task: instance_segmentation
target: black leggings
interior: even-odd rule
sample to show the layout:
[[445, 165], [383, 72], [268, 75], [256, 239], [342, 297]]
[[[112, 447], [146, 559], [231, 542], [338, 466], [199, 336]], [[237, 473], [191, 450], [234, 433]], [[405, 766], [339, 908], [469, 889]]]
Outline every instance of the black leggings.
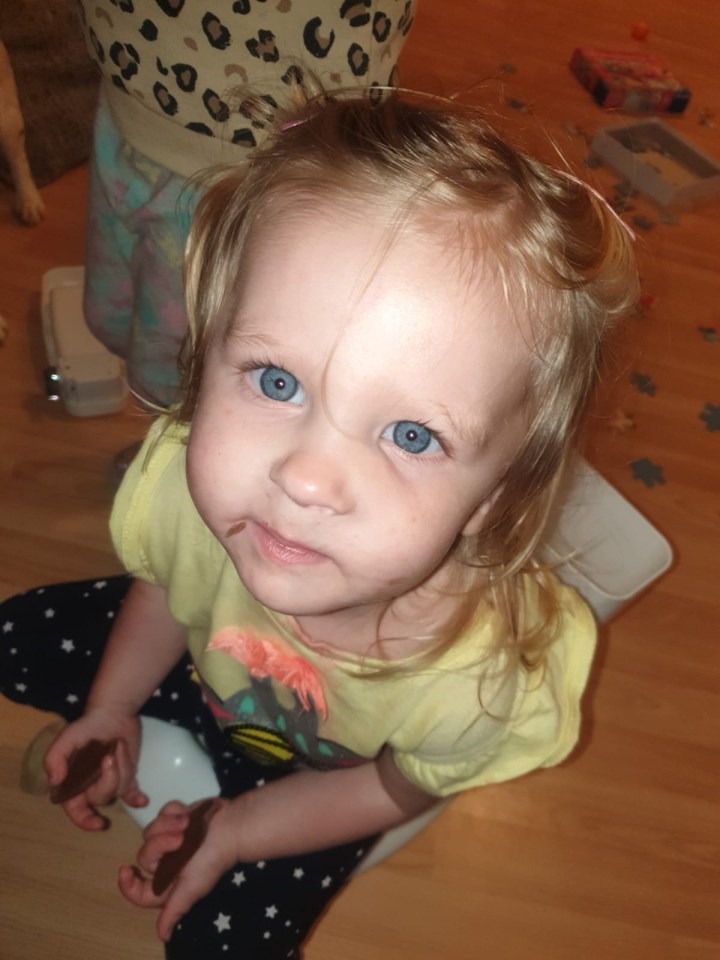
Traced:
[[[191, 909], [180, 922], [166, 948], [167, 960], [206, 960], [246, 957], [256, 960], [282, 960], [299, 957], [303, 940], [327, 904], [347, 881], [376, 838], [370, 838], [320, 852], [257, 863], [239, 863], [220, 879], [213, 891]], [[126, 576], [49, 586], [13, 597], [0, 605], [0, 693], [17, 702], [56, 713], [71, 722], [81, 715], [114, 618], [131, 583]], [[201, 697], [199, 685], [189, 677], [190, 663], [187, 657], [177, 665], [143, 707], [140, 713], [179, 725], [203, 737], [224, 797], [232, 797], [288, 774], [285, 770], [261, 765], [234, 750], [221, 733]]]

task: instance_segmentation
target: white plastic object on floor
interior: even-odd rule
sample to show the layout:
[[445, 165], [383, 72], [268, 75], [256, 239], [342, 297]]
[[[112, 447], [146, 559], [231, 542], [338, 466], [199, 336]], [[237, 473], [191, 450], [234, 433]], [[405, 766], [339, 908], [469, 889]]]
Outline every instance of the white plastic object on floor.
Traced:
[[560, 498], [557, 512], [551, 523], [541, 554], [546, 561], [553, 564], [559, 577], [565, 582], [576, 588], [593, 609], [598, 620], [606, 621], [631, 599], [639, 594], [670, 567], [673, 557], [671, 546], [654, 526], [647, 521], [638, 510], [582, 458], [577, 457], [572, 464], [565, 482], [565, 494]]
[[138, 784], [149, 799], [149, 804], [141, 808], [126, 808], [133, 818], [143, 827], [154, 819], [162, 806], [170, 800], [177, 800], [189, 804], [201, 799], [219, 795], [219, 786], [210, 759], [200, 742], [188, 731], [178, 726], [150, 717], [141, 718], [142, 733], [141, 750], [137, 773]]
[[46, 272], [42, 277], [41, 298], [42, 327], [48, 361], [48, 367], [45, 373], [48, 399], [61, 399], [68, 413], [74, 416], [83, 417], [116, 413], [124, 407], [128, 393], [123, 363], [109, 351], [89, 330], [84, 319], [82, 301], [83, 297], [84, 267], [56, 267]]
[[[545, 558], [554, 563], [564, 560], [557, 568], [558, 575], [576, 588], [592, 607], [599, 621], [606, 620], [665, 571], [672, 561], [672, 551], [667, 541], [630, 503], [582, 459], [578, 458], [573, 464], [566, 481], [566, 491], [549, 531], [543, 551]], [[219, 793], [210, 759], [191, 734], [171, 725], [143, 718], [143, 741], [138, 779], [142, 789], [152, 797], [152, 806], [141, 810], [127, 809], [143, 826], [152, 818], [148, 815], [169, 799], [179, 798], [189, 802]], [[443, 800], [418, 817], [385, 833], [359, 867], [357, 873], [376, 865], [406, 844], [425, 828], [443, 811], [450, 801]]]

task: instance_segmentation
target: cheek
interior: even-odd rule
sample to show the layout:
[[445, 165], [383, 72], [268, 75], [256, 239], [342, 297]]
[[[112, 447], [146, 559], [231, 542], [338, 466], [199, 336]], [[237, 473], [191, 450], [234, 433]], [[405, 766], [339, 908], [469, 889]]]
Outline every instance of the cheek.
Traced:
[[199, 410], [192, 425], [188, 445], [186, 462], [187, 480], [190, 492], [196, 502], [207, 503], [211, 493], [222, 493], [222, 478], [226, 475], [229, 468], [227, 434], [222, 428], [222, 421], [215, 417], [207, 417]]
[[393, 566], [427, 572], [442, 562], [451, 550], [461, 527], [461, 519], [453, 509], [438, 509], [438, 500], [434, 499], [426, 504], [404, 504], [400, 506], [390, 507], [380, 515], [378, 541], [384, 545], [383, 564], [387, 570]]

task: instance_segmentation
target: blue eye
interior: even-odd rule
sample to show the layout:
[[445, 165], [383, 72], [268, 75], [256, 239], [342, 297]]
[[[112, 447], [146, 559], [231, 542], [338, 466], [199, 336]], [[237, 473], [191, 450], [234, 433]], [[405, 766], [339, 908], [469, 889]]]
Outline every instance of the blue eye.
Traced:
[[416, 455], [425, 454], [433, 454], [441, 451], [442, 447], [437, 439], [426, 427], [419, 423], [411, 421], [398, 421], [389, 425], [382, 434], [382, 438], [390, 440], [405, 452]]
[[287, 371], [276, 367], [268, 366], [252, 370], [250, 374], [251, 380], [254, 386], [269, 399], [280, 402], [289, 402], [297, 404], [303, 403], [305, 398], [304, 391], [297, 379]]

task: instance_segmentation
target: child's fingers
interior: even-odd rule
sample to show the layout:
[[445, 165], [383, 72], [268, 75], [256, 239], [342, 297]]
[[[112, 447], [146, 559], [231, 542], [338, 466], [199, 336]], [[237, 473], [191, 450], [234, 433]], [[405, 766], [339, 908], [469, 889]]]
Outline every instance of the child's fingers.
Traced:
[[128, 901], [141, 908], [156, 908], [160, 906], [163, 898], [159, 898], [153, 893], [151, 880], [144, 878], [134, 866], [124, 865], [119, 868], [118, 877], [118, 886], [121, 893]]
[[147, 833], [157, 826], [164, 828], [182, 820], [187, 821], [191, 810], [190, 806], [178, 800], [174, 800], [166, 803], [161, 807], [154, 821], [146, 827], [144, 833]]
[[151, 880], [141, 874], [137, 868], [125, 865], [120, 867], [118, 875], [118, 886], [121, 893], [128, 901], [140, 908], [161, 908], [156, 925], [158, 936], [164, 943], [169, 939], [175, 926], [184, 915], [211, 887], [193, 892], [191, 885], [179, 882], [167, 893], [159, 897], [153, 893]]
[[166, 834], [183, 834], [189, 821], [189, 809], [178, 801], [171, 804], [167, 804], [160, 810], [155, 818], [143, 830], [143, 840], [147, 842], [159, 835]]
[[80, 794], [63, 804], [63, 810], [73, 824], [81, 829], [88, 831], [97, 831], [106, 829], [108, 825], [107, 819], [100, 815], [89, 802], [85, 794]]
[[159, 914], [156, 927], [159, 938], [165, 943], [169, 940], [176, 925], [191, 908], [196, 903], [212, 890], [218, 878], [217, 873], [202, 871], [197, 863], [192, 871], [182, 872], [170, 890], [170, 894]]
[[158, 832], [147, 837], [137, 856], [137, 864], [145, 873], [154, 874], [161, 859], [164, 855], [180, 848], [184, 839], [184, 829], [180, 828], [176, 830]]
[[139, 788], [136, 777], [137, 767], [130, 754], [129, 749], [125, 741], [121, 739], [116, 750], [116, 757], [119, 775], [119, 795], [127, 805], [134, 807], [146, 806], [149, 801], [147, 795]]
[[76, 748], [71, 736], [67, 734], [67, 731], [63, 731], [48, 748], [43, 759], [43, 766], [50, 786], [56, 786], [64, 780], [68, 772], [69, 760]]
[[120, 773], [116, 756], [113, 752], [104, 757], [101, 764], [100, 775], [96, 781], [84, 791], [88, 803], [94, 806], [103, 806], [114, 802], [118, 797], [120, 789]]

